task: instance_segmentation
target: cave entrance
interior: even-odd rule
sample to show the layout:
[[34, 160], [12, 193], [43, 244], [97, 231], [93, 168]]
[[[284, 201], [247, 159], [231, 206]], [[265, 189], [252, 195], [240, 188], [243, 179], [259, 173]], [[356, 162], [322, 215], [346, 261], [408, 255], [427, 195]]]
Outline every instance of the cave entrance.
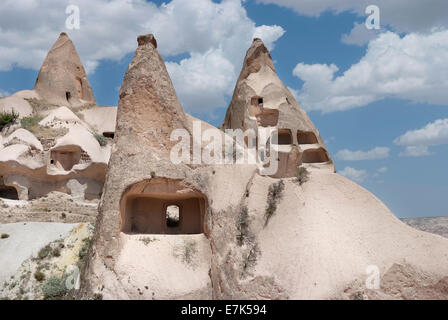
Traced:
[[50, 155], [50, 164], [54, 165], [60, 169], [67, 171], [71, 170], [75, 164], [78, 164], [81, 158], [82, 151], [80, 147], [76, 146], [67, 146], [56, 149], [52, 149]]
[[8, 199], [13, 200], [19, 200], [18, 193], [16, 189], [16, 188], [10, 186], [0, 185], [0, 198]]
[[318, 142], [316, 135], [313, 132], [309, 131], [302, 131], [298, 130], [297, 133], [297, 138], [298, 144], [317, 144]]
[[204, 219], [206, 208], [206, 200], [205, 196], [198, 192], [184, 187], [178, 181], [160, 178], [161, 179], [154, 179], [149, 182], [142, 182], [135, 185], [128, 190], [122, 198], [120, 206], [121, 216], [121, 231], [125, 233], [134, 234], [197, 234], [204, 233]]

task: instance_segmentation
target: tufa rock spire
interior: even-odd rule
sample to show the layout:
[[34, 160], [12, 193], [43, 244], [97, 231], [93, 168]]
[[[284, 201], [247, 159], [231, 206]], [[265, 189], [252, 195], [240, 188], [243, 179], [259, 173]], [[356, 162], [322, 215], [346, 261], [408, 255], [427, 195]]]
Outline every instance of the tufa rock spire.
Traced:
[[[223, 125], [223, 129], [252, 129], [259, 133], [265, 129], [267, 137], [274, 129], [277, 133], [279, 148], [279, 170], [275, 177], [289, 177], [297, 175], [297, 168], [302, 165], [317, 168], [327, 168], [334, 172], [334, 166], [319, 132], [306, 113], [299, 105], [289, 90], [278, 77], [269, 51], [264, 44], [261, 39], [255, 38], [251, 46], [247, 51], [241, 72], [236, 84], [232, 100], [226, 114]], [[262, 141], [261, 143], [269, 143], [269, 141]]]
[[51, 103], [62, 105], [66, 105], [74, 107], [89, 103], [96, 104], [94, 96], [85, 70], [73, 43], [66, 33], [63, 31], [48, 53], [42, 65], [35, 83], [34, 90], [38, 93], [40, 97]]

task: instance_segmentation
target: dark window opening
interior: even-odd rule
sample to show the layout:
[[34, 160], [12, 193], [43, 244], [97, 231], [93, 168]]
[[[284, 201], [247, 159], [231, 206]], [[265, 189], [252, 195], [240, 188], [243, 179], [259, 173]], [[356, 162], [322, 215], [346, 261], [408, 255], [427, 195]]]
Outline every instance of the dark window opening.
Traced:
[[54, 164], [54, 160], [52, 158], [50, 161], [51, 164]]
[[172, 228], [179, 227], [180, 223], [180, 211], [179, 206], [175, 205], [171, 205], [166, 207], [166, 223], [167, 227]]
[[71, 96], [70, 92], [66, 92], [66, 100], [69, 101], [71, 97]]
[[313, 132], [309, 131], [297, 131], [297, 136], [298, 144], [317, 144], [318, 142], [316, 135]]
[[114, 132], [103, 132], [103, 136], [109, 138], [114, 139]]
[[304, 151], [302, 155], [302, 162], [305, 163], [319, 163], [328, 162], [329, 160], [328, 156], [326, 152], [323, 148], [318, 148], [320, 149], [309, 149]]
[[0, 185], [0, 198], [8, 199], [13, 200], [19, 200], [17, 190], [13, 187], [6, 186], [4, 185]]
[[263, 98], [258, 98], [258, 104], [263, 104]]
[[291, 145], [292, 143], [292, 137], [291, 130], [287, 129], [281, 129], [277, 131], [279, 132], [275, 132], [273, 135], [277, 137], [277, 144], [280, 145]]

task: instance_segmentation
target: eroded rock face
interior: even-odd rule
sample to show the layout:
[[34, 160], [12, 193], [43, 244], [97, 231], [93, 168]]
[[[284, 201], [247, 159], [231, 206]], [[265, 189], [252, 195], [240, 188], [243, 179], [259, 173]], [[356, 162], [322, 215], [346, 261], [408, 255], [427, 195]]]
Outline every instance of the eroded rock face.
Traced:
[[[74, 46], [66, 33], [61, 34], [49, 52], [40, 70], [34, 90], [25, 90], [17, 92], [12, 96], [0, 99], [0, 111], [13, 111], [20, 116], [15, 122], [4, 127], [0, 133], [0, 187], [0, 197], [15, 197], [21, 200], [30, 200], [39, 198], [53, 191], [73, 194], [70, 181], [75, 180], [82, 186], [83, 193], [76, 192], [76, 197], [85, 200], [100, 199], [111, 148], [112, 140], [101, 134], [107, 131], [112, 137], [115, 126], [116, 108], [105, 108], [97, 106], [85, 71]], [[83, 105], [82, 112], [75, 107]]]
[[[207, 197], [198, 187], [187, 182], [187, 177], [193, 174], [187, 165], [173, 165], [170, 160], [170, 151], [174, 143], [169, 136], [174, 129], [184, 129], [188, 131], [189, 123], [180, 105], [164, 63], [156, 48], [156, 42], [152, 34], [138, 37], [138, 47], [124, 77], [120, 92], [115, 139], [101, 205], [94, 247], [94, 256], [90, 264], [87, 277], [90, 292], [94, 292], [103, 285], [108, 289], [104, 294], [106, 298], [126, 297], [131, 298], [211, 298], [211, 285], [209, 275], [210, 247], [203, 229], [208, 203]], [[176, 204], [180, 209], [180, 220], [178, 225], [170, 225], [166, 215], [167, 207]], [[187, 279], [176, 279], [184, 274], [191, 274]], [[178, 253], [171, 252], [171, 248], [177, 248]], [[168, 263], [171, 267], [162, 271]], [[165, 271], [170, 273], [170, 277], [166, 277]], [[144, 233], [152, 234], [145, 238]], [[191, 271], [197, 267], [196, 273]]]
[[62, 32], [57, 40], [48, 53], [42, 65], [35, 84], [34, 89], [42, 99], [54, 104], [61, 105], [78, 106], [86, 104], [96, 104], [94, 96], [86, 73], [82, 63], [72, 42], [66, 33]]
[[[277, 76], [270, 53], [260, 39], [255, 39], [247, 52], [241, 73], [237, 82], [232, 100], [227, 112], [223, 125], [223, 129], [240, 129], [244, 130], [251, 129], [258, 133], [266, 131], [268, 136], [271, 131], [277, 132], [278, 146], [275, 146], [279, 154], [280, 170], [273, 177], [291, 177], [297, 175], [297, 167], [301, 165], [310, 168], [324, 168], [334, 171], [334, 165], [317, 128], [313, 124], [305, 112], [299, 105], [289, 90]], [[258, 141], [262, 144], [268, 143], [271, 141]]]
[[[81, 297], [89, 299], [96, 293], [101, 293], [105, 299], [321, 299], [344, 297], [344, 289], [354, 281], [363, 284], [366, 268], [375, 264], [388, 283], [399, 283], [403, 272], [389, 272], [390, 267], [405, 260], [413, 267], [429, 275], [424, 286], [435, 286], [437, 295], [445, 291], [448, 268], [448, 243], [446, 239], [418, 231], [403, 224], [373, 195], [349, 180], [335, 173], [331, 159], [317, 130], [276, 75], [269, 53], [260, 40], [255, 40], [247, 56], [223, 127], [261, 130], [274, 127], [278, 134], [280, 167], [278, 175], [262, 176], [257, 165], [203, 165], [172, 164], [169, 155], [174, 142], [170, 140], [171, 130], [182, 128], [192, 132], [194, 118], [183, 113], [152, 35], [145, 35], [138, 38], [139, 46], [125, 75], [120, 94], [115, 140], [100, 208], [93, 248], [83, 277]], [[301, 180], [291, 176], [299, 164], [310, 169], [308, 178]], [[420, 287], [422, 283], [410, 281]]]

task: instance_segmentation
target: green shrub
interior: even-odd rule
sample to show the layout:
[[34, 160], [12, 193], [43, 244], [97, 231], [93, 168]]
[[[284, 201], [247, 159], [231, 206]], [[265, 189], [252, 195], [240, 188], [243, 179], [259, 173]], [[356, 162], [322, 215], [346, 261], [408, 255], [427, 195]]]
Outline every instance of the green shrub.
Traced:
[[156, 177], [156, 173], [153, 171], [150, 172], [151, 178], [155, 178]]
[[64, 277], [51, 276], [42, 286], [42, 290], [44, 297], [44, 299], [49, 300], [59, 299], [63, 298], [66, 294], [67, 290]]
[[43, 259], [47, 257], [50, 253], [52, 250], [51, 246], [49, 245], [48, 245], [44, 247], [38, 252], [38, 257], [41, 259]]
[[1, 235], [1, 239], [4, 239], [9, 238], [9, 234], [4, 233], [2, 234]]
[[78, 256], [82, 259], [86, 256], [90, 247], [91, 243], [91, 239], [90, 238], [86, 238], [82, 241], [84, 241], [84, 243], [80, 250], [79, 251]]
[[45, 275], [44, 273], [40, 271], [36, 271], [34, 274], [34, 278], [38, 281], [40, 282], [41, 281], [45, 279]]
[[247, 206], [242, 206], [241, 209], [237, 219], [237, 228], [238, 230], [237, 241], [240, 246], [242, 246], [245, 239], [248, 237], [249, 233], [249, 228], [248, 230], [249, 224], [249, 219], [248, 210]]
[[103, 135], [99, 134], [95, 134], [95, 137], [98, 142], [100, 145], [101, 146], [106, 146], [107, 144], [107, 140]]
[[267, 206], [265, 214], [266, 219], [265, 223], [265, 227], [267, 225], [270, 219], [274, 214], [277, 208], [277, 201], [281, 199], [283, 190], [284, 190], [284, 184], [283, 180], [281, 180], [277, 183], [271, 184], [268, 189]]
[[301, 185], [307, 181], [308, 181], [309, 177], [309, 173], [307, 169], [303, 167], [299, 167], [297, 171], [297, 180], [299, 183]]
[[20, 115], [13, 110], [12, 111], [2, 112], [0, 112], [0, 130], [7, 125], [14, 123], [19, 117], [19, 116]]
[[38, 124], [42, 119], [42, 117], [38, 116], [28, 116], [30, 117], [25, 117], [21, 119], [21, 127], [25, 129], [30, 130], [38, 126]]
[[101, 300], [103, 299], [103, 295], [100, 293], [94, 293], [93, 296], [93, 300]]
[[60, 255], [60, 249], [57, 247], [53, 249], [52, 254], [53, 257], [60, 257], [61, 253]]

